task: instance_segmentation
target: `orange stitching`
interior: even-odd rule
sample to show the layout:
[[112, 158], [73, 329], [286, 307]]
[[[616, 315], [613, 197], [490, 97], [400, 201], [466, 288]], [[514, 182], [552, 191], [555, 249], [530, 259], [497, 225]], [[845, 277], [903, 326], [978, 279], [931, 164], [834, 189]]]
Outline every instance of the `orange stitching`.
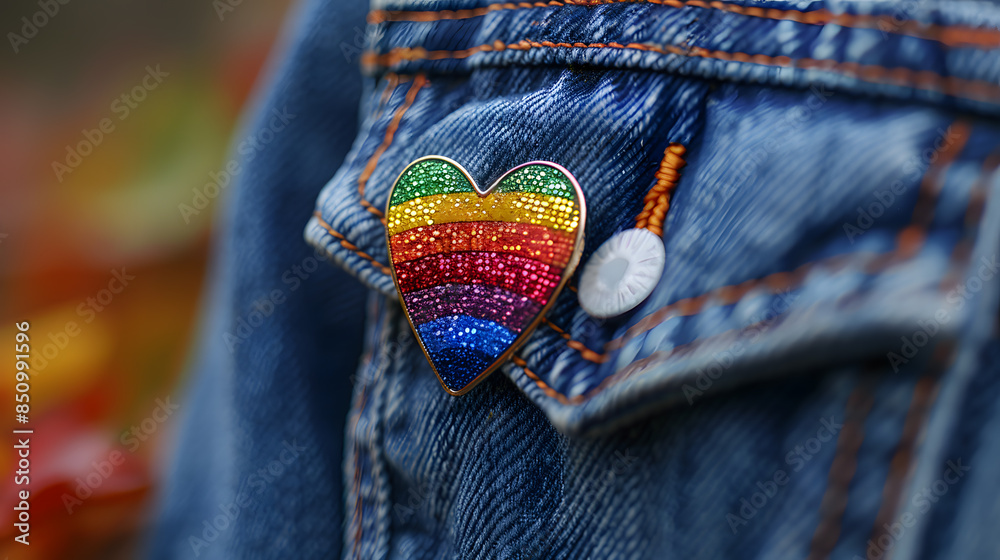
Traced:
[[564, 404], [576, 404], [578, 396], [571, 399], [553, 389], [549, 386], [527, 367], [526, 362], [523, 358], [515, 355], [510, 358], [514, 363], [522, 368], [526, 375], [530, 378], [549, 396], [558, 400]]
[[671, 143], [665, 151], [658, 170], [655, 175], [657, 181], [644, 198], [644, 207], [636, 219], [636, 228], [646, 228], [658, 236], [662, 236], [662, 228], [666, 213], [669, 209], [672, 195], [680, 176], [680, 171], [686, 164], [684, 157], [686, 151], [684, 146], [678, 143]]
[[[967, 232], [975, 232], [981, 220], [985, 208], [986, 198], [989, 188], [989, 180], [1000, 165], [1000, 148], [984, 160], [980, 173], [972, 189], [965, 213], [964, 227]], [[967, 236], [957, 244], [950, 258], [951, 270], [942, 281], [941, 288], [943, 292], [950, 289], [961, 280], [961, 269], [958, 263], [965, 261], [970, 257], [973, 246], [974, 236]]]
[[[895, 512], [903, 487], [904, 478], [908, 472], [915, 450], [916, 441], [923, 427], [931, 405], [936, 398], [937, 386], [935, 376], [931, 373], [921, 378], [915, 386], [898, 445], [890, 463], [890, 467], [882, 493], [882, 501], [870, 534], [871, 541], [876, 543], [884, 531], [883, 526], [890, 523]], [[934, 357], [935, 362], [941, 360], [942, 348], [938, 347], [938, 356]], [[935, 363], [931, 368], [937, 368]]]
[[734, 328], [709, 337], [701, 338], [685, 344], [679, 345], [666, 352], [661, 352], [631, 363], [628, 367], [618, 371], [605, 379], [595, 387], [582, 394], [572, 397], [568, 397], [549, 386], [536, 374], [527, 368], [525, 360], [517, 355], [510, 357], [512, 361], [523, 369], [526, 375], [530, 378], [549, 396], [564, 404], [571, 405], [579, 405], [605, 389], [631, 376], [636, 370], [640, 370], [646, 366], [655, 359], [667, 359], [675, 354], [697, 348], [702, 345], [722, 339], [730, 335], [734, 332], [757, 327], [775, 319], [761, 321], [748, 326]]
[[318, 210], [314, 212], [314, 216], [323, 228], [334, 237], [340, 241], [341, 246], [355, 253], [360, 257], [368, 261], [379, 270], [385, 274], [391, 276], [391, 271], [387, 266], [375, 260], [373, 257], [362, 251], [356, 246], [348, 241], [343, 235], [333, 229], [322, 217], [321, 213]]
[[415, 100], [417, 92], [426, 84], [426, 77], [422, 74], [418, 74], [414, 79], [402, 105], [397, 110], [386, 129], [384, 140], [369, 160], [358, 179], [358, 190], [361, 205], [368, 211], [377, 217], [384, 223], [384, 215], [382, 211], [375, 207], [365, 199], [365, 190], [367, 182], [376, 168], [381, 155], [386, 151], [391, 144], [403, 116]]
[[862, 379], [846, 401], [844, 425], [838, 437], [835, 455], [828, 472], [827, 486], [820, 504], [820, 520], [815, 530], [810, 546], [809, 560], [817, 560], [828, 557], [839, 537], [843, 514], [846, 509], [849, 486], [857, 467], [857, 455], [864, 438], [864, 423], [874, 403], [870, 379]]
[[594, 351], [585, 346], [583, 343], [572, 339], [571, 335], [547, 318], [543, 317], [543, 322], [549, 327], [555, 331], [565, 340], [567, 346], [578, 351], [583, 358], [594, 363], [601, 364], [607, 362], [610, 358], [610, 354], [606, 353], [602, 354]]
[[381, 55], [369, 52], [362, 55], [362, 64], [369, 67], [375, 66], [390, 67], [403, 61], [457, 59], [465, 58], [481, 52], [499, 52], [508, 49], [525, 51], [534, 48], [573, 48], [624, 49], [670, 54], [681, 56], [750, 63], [765, 66], [821, 70], [847, 76], [867, 83], [897, 85], [936, 93], [940, 91], [952, 97], [993, 102], [1000, 96], [1000, 86], [987, 81], [962, 79], [943, 75], [928, 71], [918, 71], [900, 67], [891, 68], [875, 65], [864, 65], [854, 62], [841, 62], [828, 59], [817, 59], [807, 58], [793, 59], [788, 57], [713, 50], [697, 47], [662, 46], [634, 43], [624, 45], [619, 43], [561, 43], [522, 40], [514, 43], [504, 45], [501, 41], [456, 51], [428, 51], [421, 47], [399, 47]]
[[875, 29], [888, 33], [911, 36], [938, 42], [950, 47], [963, 46], [985, 47], [989, 48], [1000, 46], [1000, 32], [995, 30], [964, 26], [949, 26], [937, 24], [928, 24], [911, 20], [897, 20], [895, 16], [881, 15], [836, 14], [824, 9], [812, 11], [786, 10], [775, 8], [748, 7], [717, 1], [693, 0], [562, 0], [564, 1], [503, 3], [479, 8], [453, 11], [398, 11], [376, 10], [369, 13], [368, 22], [374, 24], [392, 21], [430, 22], [444, 20], [466, 19], [481, 16], [494, 11], [551, 7], [584, 6], [625, 3], [644, 3], [667, 6], [676, 8], [693, 7], [718, 10], [757, 18], [794, 21], [798, 23], [821, 26], [831, 24], [850, 28]]
[[945, 133], [945, 138], [950, 138], [953, 133], [958, 137], [956, 141], [943, 146], [935, 162], [927, 170], [922, 180], [918, 193], [918, 198], [913, 211], [910, 225], [902, 230], [897, 237], [897, 250], [905, 258], [915, 253], [921, 246], [926, 235], [926, 230], [932, 223], [935, 207], [934, 203], [942, 186], [942, 178], [944, 171], [961, 151], [968, 139], [971, 132], [969, 124], [962, 121], [955, 121]]
[[393, 72], [389, 72], [385, 76], [387, 84], [380, 97], [376, 112], [376, 118], [382, 114], [382, 111], [392, 94], [401, 82], [400, 75]]

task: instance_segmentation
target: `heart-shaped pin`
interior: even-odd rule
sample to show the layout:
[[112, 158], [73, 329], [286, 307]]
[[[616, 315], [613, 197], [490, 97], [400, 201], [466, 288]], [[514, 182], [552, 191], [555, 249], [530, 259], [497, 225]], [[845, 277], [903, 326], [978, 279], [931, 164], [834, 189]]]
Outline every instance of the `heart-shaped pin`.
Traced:
[[414, 161], [402, 172], [390, 193], [386, 217], [388, 248], [394, 280], [409, 321], [431, 365], [445, 389], [454, 396], [465, 393], [503, 363], [537, 326], [578, 264], [583, 244], [586, 205], [579, 184], [569, 172], [557, 164], [537, 160], [511, 169], [488, 189], [482, 191], [460, 164], [442, 156], [429, 156]]

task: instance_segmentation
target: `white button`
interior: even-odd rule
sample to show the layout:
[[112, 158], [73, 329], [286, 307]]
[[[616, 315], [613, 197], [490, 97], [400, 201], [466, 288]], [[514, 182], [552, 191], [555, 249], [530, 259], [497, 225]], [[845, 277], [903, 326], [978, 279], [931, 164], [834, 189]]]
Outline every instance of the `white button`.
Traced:
[[617, 233], [598, 248], [585, 265], [578, 286], [578, 297], [581, 307], [590, 315], [597, 318], [608, 318], [620, 315], [634, 308], [647, 298], [655, 288], [662, 274], [665, 262], [665, 251], [661, 238], [647, 229], [635, 228]]

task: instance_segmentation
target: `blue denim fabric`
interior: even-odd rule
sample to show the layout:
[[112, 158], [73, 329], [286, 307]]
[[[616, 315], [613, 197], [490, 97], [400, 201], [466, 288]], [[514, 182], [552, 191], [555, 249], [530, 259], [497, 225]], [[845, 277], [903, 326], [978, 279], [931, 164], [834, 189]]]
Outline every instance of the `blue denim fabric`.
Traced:
[[[304, 501], [314, 494], [287, 493], [283, 513], [254, 512], [238, 522], [261, 550], [267, 540], [248, 527], [275, 527], [288, 514], [343, 531], [344, 558], [883, 558], [986, 558], [1000, 555], [995, 534], [1000, 488], [992, 467], [1000, 457], [997, 319], [1000, 204], [995, 168], [1000, 140], [1000, 51], [992, 44], [1000, 11], [986, 2], [734, 2], [717, 4], [629, 2], [587, 6], [455, 2], [378, 2], [368, 20], [372, 51], [362, 60], [368, 78], [353, 146], [311, 208], [293, 219], [254, 201], [253, 215], [307, 223], [305, 238], [355, 279], [330, 276], [324, 297], [356, 301], [347, 291], [362, 285], [370, 290], [368, 314], [281, 324], [271, 336], [316, 336], [315, 329], [366, 325], [366, 355], [357, 373], [344, 443], [342, 519]], [[586, 195], [588, 215], [582, 264], [612, 234], [633, 226], [668, 144], [684, 144], [687, 158], [663, 230], [667, 261], [658, 289], [637, 309], [612, 321], [590, 319], [567, 289], [546, 316], [561, 332], [542, 324], [513, 361], [464, 397], [444, 393], [406, 323], [388, 273], [385, 228], [371, 209], [382, 209], [398, 172], [417, 157], [434, 154], [455, 159], [482, 185], [527, 160], [552, 160], [573, 172]], [[348, 377], [346, 348], [319, 361], [301, 360], [302, 369]], [[235, 452], [278, 445], [279, 436], [261, 431], [225, 441]], [[329, 23], [318, 18], [300, 34], [305, 45], [330, 41]], [[318, 420], [295, 426], [300, 433], [326, 434], [343, 426]], [[330, 117], [348, 110], [321, 99], [311, 115]], [[317, 82], [338, 70], [305, 59]], [[247, 467], [224, 463], [230, 491]], [[273, 360], [273, 350], [263, 345], [246, 349], [255, 360]], [[253, 251], [261, 240], [238, 238], [232, 251]], [[286, 184], [261, 181], [261, 192], [284, 193]], [[277, 406], [278, 394], [259, 394], [260, 406]], [[276, 273], [263, 263], [250, 276]], [[604, 357], [587, 359], [579, 343]], [[233, 231], [247, 218], [235, 213]], [[182, 516], [182, 503], [166, 511]]]
[[[323, 558], [342, 546], [341, 468], [345, 420], [351, 391], [350, 376], [359, 361], [363, 340], [364, 289], [346, 274], [327, 263], [301, 239], [302, 216], [310, 213], [318, 190], [340, 165], [357, 130], [357, 106], [364, 89], [356, 58], [346, 58], [341, 43], [354, 44], [355, 29], [364, 27], [365, 6], [333, 6], [325, 2], [308, 2], [290, 25], [282, 51], [271, 66], [268, 90], [257, 95], [249, 117], [233, 142], [242, 169], [228, 193], [215, 248], [214, 263], [186, 393], [177, 399], [184, 417], [160, 501], [157, 528], [148, 546], [151, 558]], [[249, 137], [258, 138], [260, 148], [244, 153], [238, 147]], [[271, 125], [275, 112], [282, 114], [288, 125]]]

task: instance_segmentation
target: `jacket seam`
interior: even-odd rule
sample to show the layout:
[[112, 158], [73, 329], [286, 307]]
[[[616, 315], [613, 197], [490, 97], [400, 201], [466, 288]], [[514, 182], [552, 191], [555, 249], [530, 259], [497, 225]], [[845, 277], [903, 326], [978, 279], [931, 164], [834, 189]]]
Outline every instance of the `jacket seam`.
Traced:
[[361, 205], [370, 213], [376, 216], [385, 225], [385, 218], [384, 213], [365, 198], [365, 190], [369, 179], [376, 169], [379, 161], [384, 152], [391, 146], [403, 117], [415, 101], [417, 93], [428, 83], [424, 74], [418, 74], [413, 80], [403, 102], [395, 112], [386, 129], [383, 141], [370, 158], [359, 175], [357, 187]]
[[884, 531], [883, 525], [888, 525], [892, 520], [914, 457], [918, 438], [924, 427], [930, 411], [937, 394], [940, 363], [951, 353], [950, 343], [938, 348], [929, 372], [918, 380], [914, 389], [897, 446], [890, 463], [890, 468], [883, 487], [879, 508], [871, 529], [870, 538], [876, 543]]
[[844, 76], [866, 83], [907, 87], [911, 89], [945, 94], [957, 98], [975, 101], [992, 102], [1000, 96], [1000, 86], [987, 81], [957, 78], [930, 71], [918, 71], [903, 67], [889, 67], [851, 62], [843, 62], [830, 59], [796, 58], [692, 47], [638, 43], [569, 43], [545, 41], [522, 40], [506, 44], [500, 40], [460, 50], [441, 50], [429, 51], [421, 47], [397, 47], [381, 54], [369, 51], [362, 56], [362, 65], [369, 69], [381, 67], [388, 68], [405, 61], [463, 59], [482, 52], [501, 52], [506, 50], [525, 51], [533, 49], [600, 49], [631, 50], [693, 58], [699, 58], [752, 64], [762, 66], [807, 70], [814, 69]]
[[542, 322], [564, 339], [567, 347], [578, 351], [583, 359], [599, 364], [607, 362], [611, 358], [611, 353], [599, 353], [589, 348], [583, 343], [572, 338], [570, 334], [546, 317], [542, 317]]
[[[565, 405], [570, 405], [574, 406], [582, 404], [608, 388], [632, 376], [633, 372], [626, 367], [601, 381], [598, 385], [584, 393], [569, 397], [551, 387], [535, 373], [527, 367], [527, 361], [521, 356], [514, 355], [510, 358], [514, 364], [522, 368], [525, 374], [547, 395]], [[757, 322], [747, 326], [730, 329], [711, 336], [700, 338], [689, 343], [676, 346], [669, 350], [664, 358], [668, 358], [676, 353], [692, 350], [709, 343], [723, 339], [738, 331], [755, 328], [775, 320], [771, 319]], [[629, 366], [645, 366], [654, 356], [632, 362]]]
[[887, 34], [910, 36], [940, 43], [949, 47], [966, 46], [981, 48], [994, 48], [1000, 45], [1000, 31], [964, 25], [945, 25], [898, 18], [894, 15], [836, 14], [826, 9], [806, 11], [788, 9], [747, 6], [718, 1], [690, 0], [565, 0], [545, 2], [510, 2], [463, 10], [418, 11], [396, 10], [374, 10], [368, 14], [368, 24], [405, 21], [416, 22], [431, 22], [474, 18], [498, 11], [545, 8], [584, 7], [613, 4], [650, 4], [679, 8], [692, 7], [720, 11], [764, 19], [784, 20], [816, 26], [837, 25], [842, 27], [877, 30]]
[[819, 519], [810, 543], [810, 551], [807, 560], [817, 560], [828, 558], [838, 541], [844, 512], [846, 511], [849, 488], [857, 467], [857, 456], [863, 442], [865, 433], [865, 422], [874, 403], [873, 386], [874, 381], [866, 376], [859, 381], [849, 397], [845, 406], [845, 424], [838, 437], [834, 456], [827, 475], [827, 484], [820, 503], [818, 515]]
[[[929, 372], [917, 383], [894, 456], [890, 463], [891, 467], [883, 487], [881, 503], [870, 533], [870, 539], [876, 542], [885, 532], [884, 526], [890, 522], [898, 509], [906, 480], [911, 474], [916, 442], [927, 421], [932, 404], [936, 398], [943, 362], [953, 357], [954, 348], [947, 344], [938, 349]], [[985, 196], [988, 189], [987, 180], [1000, 166], [1000, 148], [986, 158], [966, 210], [966, 230], [974, 232], [959, 242], [951, 255], [952, 273], [942, 282], [941, 289], [943, 291], [960, 282], [960, 263], [963, 257], [970, 255], [974, 244], [976, 228], [981, 221], [985, 205]]]
[[374, 267], [387, 276], [391, 276], [391, 271], [384, 265], [373, 258], [372, 256], [361, 250], [355, 245], [346, 239], [344, 235], [335, 230], [324, 220], [320, 211], [316, 210], [313, 215], [321, 227], [322, 227], [333, 237], [338, 240], [341, 246], [353, 252], [358, 256], [371, 263]]

